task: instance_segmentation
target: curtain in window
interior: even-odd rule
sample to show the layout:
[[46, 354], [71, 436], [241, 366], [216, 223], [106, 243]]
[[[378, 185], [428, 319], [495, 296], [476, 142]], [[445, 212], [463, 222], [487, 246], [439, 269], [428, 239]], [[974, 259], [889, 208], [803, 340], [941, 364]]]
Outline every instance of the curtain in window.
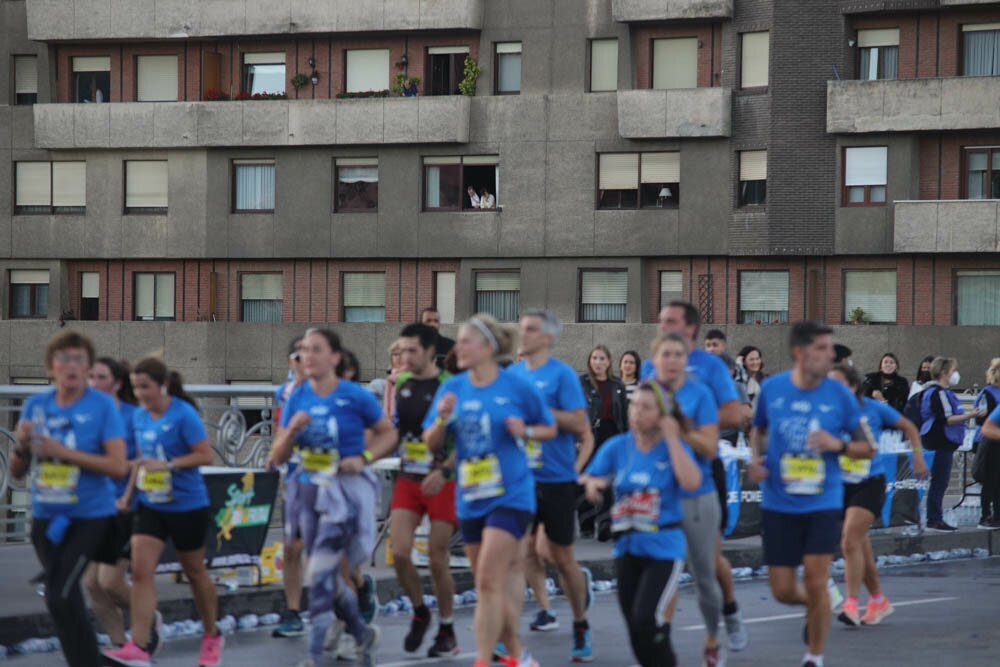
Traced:
[[965, 76], [993, 76], [1000, 75], [1000, 30], [986, 30], [982, 31], [965, 31], [964, 52]]
[[515, 321], [519, 319], [519, 291], [479, 291], [476, 296], [477, 300], [476, 311], [490, 314], [499, 321]]
[[236, 164], [236, 210], [274, 210], [275, 168], [274, 164]]
[[983, 272], [957, 276], [957, 325], [966, 325], [995, 326], [1000, 325], [1000, 273], [989, 273]]
[[13, 318], [21, 318], [31, 316], [31, 285], [13, 285], [11, 288], [11, 311], [10, 316]]
[[788, 321], [788, 307], [789, 273], [785, 271], [742, 271], [740, 275], [740, 324], [784, 322]]
[[435, 166], [431, 166], [426, 169], [426, 187], [425, 204], [426, 208], [440, 208], [441, 167]]
[[892, 46], [882, 47], [880, 56], [883, 58], [883, 69], [882, 78], [887, 79], [894, 79], [898, 78], [898, 46], [893, 47]]
[[498, 92], [516, 92], [520, 90], [521, 78], [521, 53], [503, 53], [498, 55], [499, 66], [498, 69]]
[[242, 304], [243, 309], [242, 318], [244, 322], [282, 322], [282, 300], [252, 299], [243, 299]]

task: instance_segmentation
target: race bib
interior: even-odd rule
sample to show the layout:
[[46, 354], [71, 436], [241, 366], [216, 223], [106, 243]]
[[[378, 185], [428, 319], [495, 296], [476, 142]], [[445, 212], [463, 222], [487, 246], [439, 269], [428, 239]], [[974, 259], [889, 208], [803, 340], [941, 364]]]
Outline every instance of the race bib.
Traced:
[[787, 492], [794, 495], [817, 495], [822, 492], [825, 479], [825, 462], [823, 458], [801, 457], [789, 454], [785, 454], [781, 459], [781, 473], [782, 481]]
[[335, 450], [301, 450], [301, 466], [304, 474], [311, 483], [321, 486], [327, 486], [331, 483], [339, 468], [339, 452]]
[[855, 459], [841, 455], [839, 458], [839, 463], [842, 473], [843, 482], [849, 484], [856, 484], [862, 482], [870, 476], [871, 465], [872, 461], [869, 459]]
[[425, 475], [429, 473], [433, 466], [433, 457], [426, 443], [418, 440], [404, 440], [402, 448], [401, 467], [403, 472], [420, 475]]
[[658, 532], [661, 503], [659, 489], [647, 489], [633, 492], [617, 499], [611, 511], [612, 527], [612, 533], [621, 533], [633, 531], [646, 532]]
[[483, 457], [464, 460], [459, 464], [459, 483], [463, 500], [468, 502], [500, 496], [505, 492], [499, 460], [495, 455], [491, 454]]
[[137, 488], [146, 495], [146, 500], [151, 503], [164, 503], [172, 501], [172, 472], [167, 470], [150, 471], [140, 467], [137, 478]]
[[55, 504], [74, 504], [78, 502], [77, 490], [80, 474], [80, 468], [74, 465], [50, 461], [40, 463], [35, 480], [35, 488], [36, 498], [39, 502]]
[[530, 439], [525, 440], [525, 450], [528, 460], [529, 468], [534, 469], [538, 469], [543, 467], [543, 443]]

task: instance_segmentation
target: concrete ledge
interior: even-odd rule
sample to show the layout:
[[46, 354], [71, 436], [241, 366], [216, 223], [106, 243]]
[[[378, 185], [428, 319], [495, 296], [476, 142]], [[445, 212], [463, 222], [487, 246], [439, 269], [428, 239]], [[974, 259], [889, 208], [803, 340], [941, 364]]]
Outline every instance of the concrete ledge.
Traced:
[[982, 252], [996, 252], [1000, 247], [1000, 200], [950, 200], [946, 201], [898, 201], [894, 203], [894, 252], [901, 253], [931, 252], [935, 253]]
[[612, 14], [615, 21], [622, 22], [634, 22], [682, 19], [720, 18], [731, 18], [733, 14], [733, 0], [612, 0]]
[[630, 90], [618, 92], [618, 128], [622, 137], [632, 139], [649, 139], [683, 137], [728, 137], [731, 133], [731, 89], [727, 87], [703, 87], [699, 88], [664, 90]]

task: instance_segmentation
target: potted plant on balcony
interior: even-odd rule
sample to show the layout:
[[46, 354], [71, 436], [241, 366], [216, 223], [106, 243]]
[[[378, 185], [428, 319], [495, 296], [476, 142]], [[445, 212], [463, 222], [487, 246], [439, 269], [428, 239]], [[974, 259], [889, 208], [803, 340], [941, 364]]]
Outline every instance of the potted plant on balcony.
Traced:
[[298, 73], [293, 76], [290, 82], [291, 84], [297, 92], [310, 81], [309, 77], [302, 73]]
[[855, 309], [851, 311], [848, 317], [848, 321], [852, 324], [863, 324], [868, 322], [868, 317], [864, 310], [860, 307], [856, 307]]
[[459, 90], [463, 96], [475, 96], [478, 77], [480, 76], [482, 69], [478, 64], [471, 56], [467, 56], [464, 62], [464, 78], [459, 84]]

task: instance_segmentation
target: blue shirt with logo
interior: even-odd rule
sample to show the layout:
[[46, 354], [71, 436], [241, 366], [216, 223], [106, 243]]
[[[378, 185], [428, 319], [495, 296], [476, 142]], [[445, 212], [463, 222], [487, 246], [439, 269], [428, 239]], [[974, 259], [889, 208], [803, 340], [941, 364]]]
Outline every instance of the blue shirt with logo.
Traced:
[[[711, 392], [717, 405], [721, 406], [731, 401], [739, 401], [740, 397], [734, 381], [725, 363], [716, 356], [699, 348], [695, 348], [689, 352], [686, 370], [687, 374], [707, 386]], [[655, 371], [652, 360], [648, 359], [643, 362], [640, 378], [644, 380], [654, 377]]]
[[305, 411], [311, 418], [310, 423], [296, 435], [295, 441], [298, 445], [313, 450], [337, 450], [341, 459], [362, 454], [365, 448], [365, 429], [371, 427], [383, 417], [382, 409], [373, 395], [358, 384], [341, 379], [334, 390], [328, 396], [320, 396], [314, 392], [310, 382], [304, 382], [295, 388], [282, 410], [281, 427], [287, 427], [296, 413]]
[[[448, 393], [456, 395], [456, 406], [447, 428], [455, 443], [458, 473], [458, 486], [456, 490], [457, 518], [464, 520], [484, 517], [501, 507], [534, 513], [536, 509], [534, 483], [523, 444], [513, 437], [504, 423], [508, 417], [519, 417], [528, 425], [553, 425], [555, 420], [535, 386], [514, 373], [501, 371], [495, 381], [484, 387], [477, 387], [472, 384], [468, 373], [462, 373], [447, 380], [440, 386], [423, 423], [425, 429], [430, 427], [437, 418], [439, 401]], [[492, 456], [498, 460], [502, 493], [489, 497], [466, 499], [474, 491], [463, 486], [463, 471], [475, 462], [489, 460]]]
[[[534, 385], [542, 395], [549, 409], [562, 411], [587, 410], [587, 403], [578, 376], [569, 365], [551, 356], [546, 363], [533, 371], [527, 367], [527, 362], [523, 361], [509, 367], [506, 372], [514, 374]], [[576, 457], [576, 437], [571, 433], [560, 430], [554, 439], [542, 443], [542, 467], [533, 469], [536, 481], [551, 483], [566, 482], [575, 482], [578, 476], [575, 469]]]
[[[125, 430], [119, 410], [111, 397], [88, 387], [77, 401], [64, 407], [57, 405], [55, 389], [29, 397], [23, 407], [21, 419], [33, 422], [35, 432], [47, 432], [50, 437], [67, 447], [91, 454], [105, 454], [104, 445], [108, 440], [125, 437]], [[32, 510], [34, 518], [49, 519], [59, 515], [71, 518], [98, 518], [116, 515], [114, 488], [111, 479], [105, 475], [80, 468], [75, 490], [66, 492], [76, 500], [64, 503], [47, 502], [45, 492], [38, 488], [38, 475], [32, 474]], [[50, 462], [34, 461], [33, 465], [37, 468]]]
[[[674, 393], [674, 397], [682, 413], [691, 420], [696, 429], [705, 425], [718, 424], [718, 409], [711, 392], [705, 385], [689, 377], [678, 391]], [[717, 493], [712, 472], [712, 459], [707, 458], [692, 450], [694, 459], [702, 473], [702, 481], [700, 487], [695, 491], [681, 491], [682, 497], [699, 497], [707, 493]], [[686, 441], [684, 445], [691, 446]]]
[[[660, 560], [677, 560], [685, 558], [686, 542], [682, 527], [681, 488], [676, 478], [666, 442], [661, 440], [647, 453], [640, 452], [636, 446], [634, 435], [630, 432], [611, 437], [603, 444], [587, 467], [586, 474], [597, 477], [614, 476], [613, 485], [616, 501], [638, 494], [643, 496], [647, 505], [657, 511], [657, 530], [652, 532], [634, 530], [616, 536], [613, 553], [616, 558], [626, 554]], [[690, 448], [684, 443], [685, 452], [692, 456]], [[659, 502], [659, 508], [654, 507], [651, 502]]]
[[[862, 412], [866, 419], [877, 447], [883, 431], [887, 429], [895, 428], [902, 416], [897, 410], [886, 404], [869, 397], [863, 397]], [[877, 451], [871, 462], [869, 477], [887, 473], [883, 468], [882, 458]], [[893, 479], [896, 471], [893, 471]]]
[[762, 385], [753, 424], [756, 428], [767, 429], [767, 448], [764, 463], [770, 475], [762, 482], [762, 509], [793, 514], [842, 509], [843, 491], [838, 452], [822, 452], [824, 476], [819, 494], [790, 494], [782, 478], [782, 457], [800, 455], [808, 458], [816, 456], [805, 446], [809, 431], [820, 429], [847, 441], [859, 426], [862, 414], [857, 399], [845, 386], [834, 380], [824, 377], [816, 388], [806, 390], [796, 387], [791, 380], [791, 372], [787, 371], [766, 379]]
[[[187, 402], [177, 397], [172, 397], [166, 411], [158, 418], [154, 418], [145, 408], [139, 407], [134, 411], [133, 424], [137, 446], [143, 458], [168, 461], [191, 453], [193, 445], [207, 438], [207, 434], [197, 410]], [[148, 494], [140, 489], [138, 493], [139, 503], [157, 511], [170, 512], [185, 512], [209, 506], [207, 491], [199, 468], [184, 468], [171, 471], [171, 499], [166, 502], [152, 502]]]

